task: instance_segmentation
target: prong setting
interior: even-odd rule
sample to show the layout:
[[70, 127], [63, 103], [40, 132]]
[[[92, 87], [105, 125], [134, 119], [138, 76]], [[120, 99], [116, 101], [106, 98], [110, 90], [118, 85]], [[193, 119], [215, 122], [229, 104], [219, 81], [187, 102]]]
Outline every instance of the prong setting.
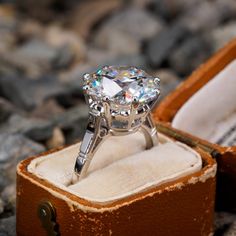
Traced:
[[141, 124], [137, 121], [143, 119], [150, 110], [150, 106], [148, 104], [157, 100], [159, 93], [160, 78], [150, 76], [143, 71], [135, 67], [119, 67], [105, 66], [98, 69], [95, 73], [89, 74], [84, 74], [84, 85], [83, 90], [86, 96], [91, 112], [91, 114], [104, 117], [110, 129], [119, 132], [129, 131], [130, 132], [137, 130]]

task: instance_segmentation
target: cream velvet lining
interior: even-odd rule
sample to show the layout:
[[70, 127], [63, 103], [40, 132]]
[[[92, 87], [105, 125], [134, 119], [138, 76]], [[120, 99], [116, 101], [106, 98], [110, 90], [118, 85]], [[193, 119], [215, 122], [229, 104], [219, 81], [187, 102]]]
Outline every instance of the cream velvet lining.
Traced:
[[225, 146], [231, 146], [236, 144], [236, 59], [229, 64], [218, 74], [188, 100], [177, 113], [172, 122], [173, 127], [183, 130], [207, 140], [214, 143], [218, 143]]
[[106, 140], [95, 155], [89, 168], [87, 177], [73, 185], [72, 180], [72, 176], [75, 159], [79, 149], [80, 144], [76, 144], [57, 152], [49, 154], [33, 160], [28, 167], [28, 171], [43, 179], [47, 180], [56, 186], [90, 201], [103, 204], [117, 200], [145, 190], [151, 187], [159, 185], [179, 178], [198, 171], [202, 168], [202, 161], [200, 155], [192, 149], [181, 143], [169, 140], [167, 137], [160, 135], [160, 144], [149, 150], [144, 150], [144, 139], [142, 134], [138, 133], [121, 137], [112, 137]]

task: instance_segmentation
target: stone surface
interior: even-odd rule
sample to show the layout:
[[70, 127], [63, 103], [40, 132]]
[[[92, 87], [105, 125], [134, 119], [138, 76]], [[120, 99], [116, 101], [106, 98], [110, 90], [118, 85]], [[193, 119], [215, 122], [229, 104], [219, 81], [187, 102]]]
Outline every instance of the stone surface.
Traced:
[[196, 69], [201, 63], [209, 58], [212, 53], [212, 46], [211, 42], [200, 36], [201, 37], [199, 37], [194, 36], [189, 38], [182, 42], [179, 47], [174, 50], [173, 51], [169, 60], [170, 62], [171, 67], [181, 75], [185, 75], [184, 76], [188, 75]]
[[0, 216], [4, 211], [4, 203], [2, 199], [0, 197]]
[[58, 52], [56, 60], [54, 60], [53, 64], [61, 67], [65, 67], [69, 66], [72, 61], [75, 60], [78, 64], [78, 61], [84, 60], [86, 56], [87, 50], [84, 40], [78, 35], [76, 34], [72, 31], [66, 30], [66, 31], [57, 26], [51, 26], [49, 27], [48, 27], [45, 33], [45, 40], [52, 46], [59, 49]]
[[3, 121], [7, 121], [7, 120], [11, 114], [16, 112], [17, 110], [12, 104], [5, 99], [1, 98], [0, 99], [0, 123], [5, 122]]
[[30, 114], [30, 117], [35, 118], [41, 119], [48, 120], [52, 119], [53, 117], [64, 112], [66, 110], [61, 106], [59, 105], [55, 99], [48, 99], [40, 105], [35, 108]]
[[163, 26], [161, 21], [156, 19], [152, 15], [145, 11], [139, 8], [131, 8], [123, 11], [112, 16], [110, 20], [101, 27], [97, 34], [94, 38], [95, 45], [101, 48], [106, 49], [110, 51], [115, 55], [122, 55], [133, 54], [138, 53], [141, 47], [141, 41], [145, 40], [151, 37], [160, 32]]
[[236, 21], [233, 21], [221, 27], [219, 27], [211, 31], [209, 35], [210, 40], [212, 40], [212, 43], [214, 51], [216, 51], [223, 47], [226, 44], [231, 40], [233, 40], [236, 36]]
[[83, 105], [81, 104], [80, 106], [69, 109], [65, 112], [63, 114], [59, 115], [54, 118], [54, 123], [62, 130], [66, 140], [66, 143], [74, 143], [76, 139], [77, 140], [82, 138], [84, 134], [87, 125], [88, 117], [88, 106], [84, 104]]
[[0, 133], [0, 162], [1, 166], [0, 167], [14, 165], [19, 161], [25, 158], [41, 152], [45, 150], [45, 148], [41, 145], [35, 142], [34, 142], [27, 138], [19, 134], [6, 134], [2, 133], [1, 135]]
[[229, 213], [225, 212], [217, 212], [215, 216], [215, 224], [216, 230], [214, 235], [217, 236], [234, 236], [236, 231], [235, 227], [236, 221], [236, 215], [234, 214]]
[[17, 106], [26, 110], [32, 110], [35, 106], [40, 104], [47, 99], [58, 94], [62, 93], [63, 90], [62, 85], [60, 85], [56, 77], [50, 76], [44, 76], [36, 80], [32, 80], [25, 78], [20, 78], [13, 76], [10, 77], [0, 76], [0, 95], [8, 99]]
[[174, 19], [179, 16], [179, 15], [184, 13], [190, 9], [196, 7], [194, 6], [200, 2], [197, 0], [166, 0], [164, 1], [151, 1], [151, 8], [154, 12], [168, 21]]
[[15, 216], [10, 216], [10, 217], [2, 219], [0, 219], [0, 235], [14, 236], [16, 235], [15, 228], [16, 220]]
[[146, 46], [146, 52], [148, 60], [151, 66], [155, 67], [159, 67], [169, 56], [172, 52], [172, 51], [182, 40], [188, 36], [188, 32], [186, 28], [181, 25], [175, 24], [170, 27], [163, 30], [158, 34], [151, 38], [148, 42]]
[[88, 106], [84, 104], [82, 105], [81, 103], [81, 105], [67, 110], [67, 111], [59, 115], [55, 116], [53, 122], [59, 127], [63, 130], [67, 130], [72, 128], [75, 126], [76, 126], [80, 127], [82, 123], [87, 122], [88, 116]]
[[[106, 16], [110, 15], [113, 12], [118, 9], [122, 6], [122, 1], [118, 0], [92, 0], [88, 1], [84, 1], [78, 6], [74, 8], [69, 21], [70, 22], [69, 26], [82, 37], [87, 38], [94, 25]], [[83, 19], [82, 21], [80, 20]], [[79, 24], [77, 23], [80, 22]]]
[[21, 134], [22, 134], [33, 140], [38, 141], [45, 141], [51, 137], [53, 133], [53, 126], [52, 122], [45, 120], [33, 118], [27, 118], [17, 115], [12, 115], [9, 119], [7, 123], [1, 126], [0, 127], [0, 133]]
[[53, 131], [53, 134], [51, 138], [47, 140], [46, 145], [48, 149], [56, 148], [64, 145], [65, 143], [65, 138], [63, 133], [61, 129], [56, 127]]
[[106, 24], [103, 25], [96, 37], [96, 42], [101, 46], [106, 47], [107, 43], [107, 39], [108, 40], [110, 36], [111, 38], [113, 33], [125, 35], [128, 35], [138, 41], [144, 40], [149, 38], [155, 35], [160, 32], [163, 27], [163, 23], [148, 12], [142, 9], [138, 8], [130, 8], [123, 11], [113, 15]]
[[189, 30], [193, 32], [200, 31], [206, 31], [215, 27], [218, 25], [227, 18], [227, 11], [222, 10], [220, 6], [212, 1], [201, 1], [184, 14], [181, 19], [181, 24], [185, 25]]

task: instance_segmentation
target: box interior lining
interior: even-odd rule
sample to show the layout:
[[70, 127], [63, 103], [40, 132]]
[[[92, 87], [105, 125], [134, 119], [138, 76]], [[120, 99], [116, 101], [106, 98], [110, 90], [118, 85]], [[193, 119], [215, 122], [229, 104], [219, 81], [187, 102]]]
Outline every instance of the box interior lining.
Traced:
[[101, 204], [107, 204], [146, 190], [152, 187], [160, 185], [194, 173], [202, 169], [202, 160], [200, 155], [195, 151], [184, 144], [173, 141], [163, 135], [159, 135], [160, 144], [149, 150], [145, 150], [145, 141], [141, 133], [133, 134], [121, 137], [111, 137], [104, 142], [95, 155], [88, 170], [88, 175], [81, 181], [73, 183], [73, 170], [75, 159], [79, 150], [80, 143], [68, 147], [56, 152], [34, 159], [28, 166], [28, 171], [40, 178], [48, 181], [54, 185], [60, 188], [87, 200]]
[[181, 108], [176, 114], [172, 122], [173, 127], [187, 132], [214, 143], [224, 146], [236, 146], [236, 60], [233, 60], [219, 73], [203, 87], [194, 94]]

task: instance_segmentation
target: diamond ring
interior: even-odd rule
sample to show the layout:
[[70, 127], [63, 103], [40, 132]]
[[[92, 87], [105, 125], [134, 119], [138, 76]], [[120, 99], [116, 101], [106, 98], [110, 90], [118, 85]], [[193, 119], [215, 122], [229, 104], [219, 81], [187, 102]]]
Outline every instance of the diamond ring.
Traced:
[[116, 136], [125, 135], [139, 131], [143, 132], [146, 142], [146, 149], [150, 148], [158, 143], [157, 132], [151, 117], [150, 111], [155, 104], [160, 94], [160, 82], [159, 78], [152, 77], [142, 70], [135, 67], [125, 67], [105, 66], [90, 74], [85, 74], [83, 78], [84, 82], [83, 90], [85, 95], [86, 101], [89, 106], [89, 116], [87, 128], [81, 144], [79, 154], [76, 160], [75, 167], [75, 172], [79, 179], [80, 180], [85, 176], [90, 163], [96, 151], [103, 141], [110, 136]]

